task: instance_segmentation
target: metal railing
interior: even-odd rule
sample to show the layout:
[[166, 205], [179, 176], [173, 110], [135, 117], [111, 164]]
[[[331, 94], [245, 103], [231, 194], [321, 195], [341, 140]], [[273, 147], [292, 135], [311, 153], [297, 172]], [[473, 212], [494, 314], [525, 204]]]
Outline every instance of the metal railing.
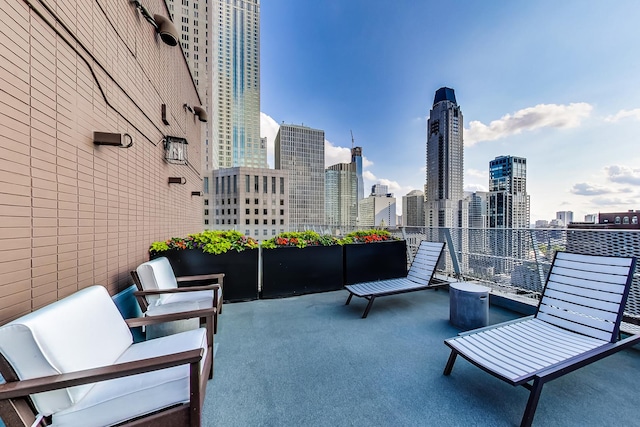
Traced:
[[[422, 240], [446, 242], [445, 255], [437, 268], [442, 274], [463, 279], [482, 282], [494, 290], [525, 298], [538, 299], [556, 251], [568, 251], [583, 254], [615, 256], [637, 256], [640, 260], [640, 230], [619, 230], [537, 229], [479, 229], [406, 227], [394, 230], [390, 230], [394, 236], [406, 239], [413, 254]], [[640, 320], [640, 275], [636, 271], [624, 314], [629, 318]]]

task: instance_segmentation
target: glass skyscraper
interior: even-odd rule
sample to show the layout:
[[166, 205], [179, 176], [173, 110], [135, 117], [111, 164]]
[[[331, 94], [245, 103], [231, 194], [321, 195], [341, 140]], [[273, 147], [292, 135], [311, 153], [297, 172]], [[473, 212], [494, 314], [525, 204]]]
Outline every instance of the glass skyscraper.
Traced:
[[242, 166], [267, 168], [267, 153], [266, 142], [260, 138], [260, 0], [215, 0], [211, 3], [213, 8], [212, 25], [212, 47], [213, 83], [211, 88], [213, 104], [212, 125], [212, 160], [209, 166], [213, 169]]

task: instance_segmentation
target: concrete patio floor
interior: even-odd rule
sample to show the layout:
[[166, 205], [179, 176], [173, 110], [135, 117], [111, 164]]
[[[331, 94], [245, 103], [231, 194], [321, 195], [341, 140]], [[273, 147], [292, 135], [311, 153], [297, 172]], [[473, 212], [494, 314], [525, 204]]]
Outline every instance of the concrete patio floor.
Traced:
[[[529, 393], [522, 387], [512, 387], [459, 358], [450, 377], [441, 375], [450, 351], [442, 341], [461, 331], [449, 324], [449, 296], [446, 290], [427, 290], [377, 299], [367, 319], [360, 319], [367, 300], [354, 298], [349, 306], [344, 306], [348, 292], [341, 291], [279, 299], [225, 304], [216, 338], [215, 378], [209, 383], [203, 414], [204, 426], [519, 426]], [[640, 377], [640, 348], [630, 348], [551, 382], [544, 387], [533, 426], [625, 426], [640, 425], [640, 408], [637, 390]], [[500, 308], [490, 307], [490, 324], [515, 318], [520, 315]]]

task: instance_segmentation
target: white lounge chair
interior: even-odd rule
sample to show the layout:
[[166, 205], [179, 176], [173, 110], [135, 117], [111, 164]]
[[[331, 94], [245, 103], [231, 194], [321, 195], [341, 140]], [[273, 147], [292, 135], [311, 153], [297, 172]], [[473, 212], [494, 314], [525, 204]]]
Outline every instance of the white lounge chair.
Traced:
[[[402, 278], [365, 282], [344, 286], [350, 293], [345, 305], [348, 305], [354, 295], [358, 297], [366, 298], [369, 302], [363, 314], [362, 318], [366, 318], [376, 297], [392, 295], [408, 292], [417, 291], [436, 286], [432, 284], [434, 273], [444, 247], [444, 243], [422, 241], [406, 277]], [[447, 283], [438, 283], [439, 286]]]
[[606, 257], [557, 252], [535, 315], [521, 320], [492, 326], [465, 333], [444, 342], [452, 350], [443, 375], [450, 375], [458, 354], [480, 368], [514, 386], [520, 385], [530, 390], [530, 396], [520, 426], [531, 426], [543, 385], [552, 380], [639, 342], [640, 334], [618, 341], [619, 329], [636, 262], [636, 258]]
[[[214, 310], [210, 308], [193, 312], [124, 320], [112, 299], [104, 287], [96, 285], [82, 290], [0, 327], [0, 372], [7, 383], [0, 385], [0, 417], [8, 427], [39, 425], [41, 417], [46, 417], [47, 425], [62, 426], [96, 426], [125, 425], [148, 426], [201, 426], [201, 408], [208, 378], [212, 375], [213, 351], [212, 319]], [[129, 328], [158, 322], [194, 316], [206, 318], [207, 328], [200, 328], [144, 342], [134, 343]]]

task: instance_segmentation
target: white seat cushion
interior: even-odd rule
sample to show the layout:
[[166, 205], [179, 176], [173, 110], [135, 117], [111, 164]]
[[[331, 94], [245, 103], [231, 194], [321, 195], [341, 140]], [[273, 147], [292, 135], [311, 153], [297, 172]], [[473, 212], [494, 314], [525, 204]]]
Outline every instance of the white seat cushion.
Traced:
[[[12, 366], [21, 380], [76, 371], [110, 365], [122, 355], [132, 344], [133, 338], [129, 329], [104, 286], [91, 286], [15, 320], [0, 328], [0, 350]], [[33, 395], [33, 401], [40, 413], [47, 415], [68, 407], [83, 398], [94, 385], [90, 384]]]
[[188, 303], [193, 304], [199, 309], [209, 308], [213, 306], [213, 291], [195, 291], [191, 292], [184, 292], [172, 294], [167, 297], [162, 303], [164, 305], [168, 304], [181, 303]]
[[[189, 400], [189, 364], [177, 367], [96, 383], [83, 399], [67, 409], [53, 415], [53, 426], [109, 426], [131, 418], [153, 412], [159, 409]], [[203, 327], [194, 330], [134, 344], [115, 362], [120, 363], [164, 355], [169, 352], [178, 352], [198, 348], [205, 350], [200, 367], [202, 375], [209, 375], [202, 372], [207, 349], [206, 331]]]
[[[167, 258], [165, 257], [160, 257], [144, 263], [139, 266], [136, 270], [144, 290], [155, 290], [174, 289], [178, 287], [174, 272]], [[159, 296], [155, 296], [151, 295], [146, 297], [149, 305], [155, 305], [160, 304], [170, 297], [170, 294], [164, 294]]]

